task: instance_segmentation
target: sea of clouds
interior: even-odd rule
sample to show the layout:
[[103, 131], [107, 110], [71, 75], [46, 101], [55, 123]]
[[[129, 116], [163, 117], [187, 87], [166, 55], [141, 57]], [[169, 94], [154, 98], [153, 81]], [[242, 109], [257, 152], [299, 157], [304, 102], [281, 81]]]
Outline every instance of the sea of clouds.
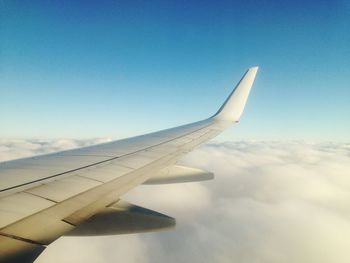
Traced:
[[[177, 227], [169, 231], [104, 237], [62, 238], [51, 245], [36, 262], [40, 263], [49, 262], [92, 262], [96, 263], [109, 262], [175, 262], [240, 262], [244, 263], [279, 262], [350, 263], [350, 143], [264, 142], [243, 142], [215, 142], [202, 146], [186, 156], [180, 163], [212, 171], [216, 176], [215, 180], [201, 183], [193, 183], [153, 186], [139, 186], [124, 196], [125, 200], [172, 216], [177, 219]], [[0, 160], [5, 160], [108, 141], [108, 139], [78, 140], [67, 139], [49, 141], [27, 140], [0, 140]]]

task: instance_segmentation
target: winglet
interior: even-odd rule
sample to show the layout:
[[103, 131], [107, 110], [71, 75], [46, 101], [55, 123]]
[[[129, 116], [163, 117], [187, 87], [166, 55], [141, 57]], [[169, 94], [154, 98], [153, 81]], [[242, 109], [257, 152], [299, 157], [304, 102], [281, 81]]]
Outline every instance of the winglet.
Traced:
[[234, 89], [221, 107], [218, 111], [212, 118], [219, 120], [229, 121], [234, 122], [238, 122], [243, 111], [250, 92], [252, 86], [259, 67], [253, 67], [248, 69], [240, 81]]

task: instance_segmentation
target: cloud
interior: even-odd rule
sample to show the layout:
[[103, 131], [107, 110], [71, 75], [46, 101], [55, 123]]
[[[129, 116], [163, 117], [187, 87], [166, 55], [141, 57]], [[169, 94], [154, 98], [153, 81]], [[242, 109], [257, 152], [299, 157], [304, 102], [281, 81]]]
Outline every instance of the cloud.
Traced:
[[52, 152], [64, 150], [73, 148], [82, 147], [94, 144], [106, 142], [111, 140], [108, 138], [95, 138], [87, 140], [69, 139], [55, 139], [51, 140], [19, 139], [0, 139], [0, 161], [5, 161], [18, 158], [28, 157], [28, 156], [44, 154]]
[[[210, 182], [152, 186], [139, 186], [124, 196], [125, 200], [171, 215], [177, 219], [177, 225], [174, 230], [154, 233], [86, 238], [63, 238], [51, 245], [36, 262], [42, 262], [183, 262], [318, 262], [350, 262], [349, 246], [350, 242], [350, 144], [342, 143], [266, 142], [228, 142], [224, 143], [210, 143], [199, 148], [185, 157], [181, 162], [185, 164], [215, 172], [216, 179]], [[0, 157], [4, 159], [12, 158], [16, 153], [24, 155], [43, 152], [88, 144], [93, 142], [69, 140], [60, 143], [56, 141], [41, 143], [24, 141], [1, 142], [1, 149], [6, 149]]]

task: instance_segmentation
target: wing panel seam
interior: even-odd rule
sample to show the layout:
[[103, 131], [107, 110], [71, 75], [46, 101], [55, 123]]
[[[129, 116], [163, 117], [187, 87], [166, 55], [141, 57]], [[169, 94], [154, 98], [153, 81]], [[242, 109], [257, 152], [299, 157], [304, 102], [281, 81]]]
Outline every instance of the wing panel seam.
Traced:
[[14, 235], [8, 234], [1, 232], [0, 231], [0, 235], [3, 236], [16, 240], [17, 240], [28, 243], [41, 246], [45, 246], [46, 248], [45, 244], [43, 244], [39, 242], [29, 239], [24, 238]]
[[3, 192], [21, 187], [49, 179], [66, 174], [78, 171], [87, 168], [91, 167], [120, 158], [134, 154], [155, 147], [175, 140], [179, 138], [184, 137], [188, 135], [198, 131], [206, 128], [212, 125], [212, 123], [205, 126], [191, 132], [174, 138], [170, 140], [159, 143], [142, 149], [138, 150], [134, 152], [119, 156], [109, 159], [101, 161], [91, 164], [77, 168], [64, 172], [57, 174], [52, 175], [44, 178], [39, 179], [24, 183], [14, 186], [3, 189], [0, 190], [0, 193]]

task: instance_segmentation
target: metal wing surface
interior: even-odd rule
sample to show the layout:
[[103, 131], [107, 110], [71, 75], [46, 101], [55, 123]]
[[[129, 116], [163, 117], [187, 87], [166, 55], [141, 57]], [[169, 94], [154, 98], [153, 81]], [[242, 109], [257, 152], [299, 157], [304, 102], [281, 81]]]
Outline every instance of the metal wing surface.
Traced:
[[[0, 262], [32, 262], [48, 245], [61, 236], [73, 233], [95, 233], [101, 226], [102, 222], [109, 224], [111, 229], [120, 229], [121, 221], [111, 219], [117, 214], [122, 214], [127, 220], [136, 213], [139, 221], [147, 222], [147, 214], [153, 216], [149, 222], [158, 222], [169, 217], [128, 204], [124, 205], [119, 198], [129, 190], [143, 183], [163, 183], [197, 181], [212, 178], [212, 174], [207, 172], [175, 165], [180, 158], [197, 146], [211, 139], [216, 136], [233, 123], [238, 122], [245, 105], [257, 71], [257, 67], [249, 69], [216, 114], [208, 119], [177, 127], [135, 137], [92, 146], [45, 155], [4, 162], [0, 164]], [[109, 234], [105, 227], [102, 234]], [[133, 232], [124, 228], [123, 232]], [[96, 230], [92, 230], [93, 226], [97, 226]], [[148, 229], [153, 228], [148, 223]], [[111, 235], [117, 232], [111, 230]]]

